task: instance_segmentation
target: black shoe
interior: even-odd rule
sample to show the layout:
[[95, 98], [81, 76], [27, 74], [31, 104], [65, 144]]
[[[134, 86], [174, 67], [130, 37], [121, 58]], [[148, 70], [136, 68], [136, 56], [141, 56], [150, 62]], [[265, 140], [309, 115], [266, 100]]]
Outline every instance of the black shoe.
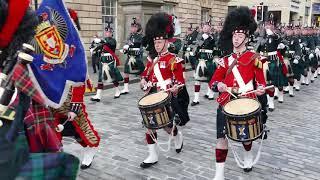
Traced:
[[199, 102], [193, 102], [192, 101], [191, 106], [195, 106], [199, 104]]
[[120, 94], [119, 96], [114, 96], [114, 99], [120, 98]]
[[294, 97], [294, 95], [289, 95], [289, 97]]
[[182, 151], [183, 145], [183, 141], [180, 149], [176, 149], [176, 152], [179, 153]]
[[295, 91], [300, 91], [300, 89], [296, 89], [295, 87]]
[[307, 86], [309, 86], [309, 84], [304, 84]]
[[275, 110], [272, 108], [267, 109], [271, 112], [273, 112]]
[[204, 95], [204, 98], [209, 98], [209, 96], [208, 95]]
[[277, 100], [279, 98], [276, 96], [274, 96], [274, 100]]
[[83, 164], [79, 167], [82, 169], [86, 169], [90, 168], [90, 167], [92, 163], [91, 163], [88, 165]]
[[311, 80], [311, 83], [314, 83], [314, 80]]
[[208, 98], [208, 100], [214, 100], [214, 98]]
[[283, 103], [283, 101], [278, 101], [279, 103]]
[[152, 166], [157, 163], [157, 161], [153, 163], [145, 163], [143, 161], [140, 165], [141, 168], [148, 168]]
[[129, 92], [122, 92], [119, 94], [124, 95], [129, 94]]
[[252, 171], [252, 167], [250, 168], [246, 168], [242, 169], [245, 170], [243, 171], [247, 173]]
[[283, 93], [285, 94], [289, 93], [289, 91], [285, 91], [284, 89]]
[[100, 102], [100, 99], [91, 98], [90, 100], [96, 102]]

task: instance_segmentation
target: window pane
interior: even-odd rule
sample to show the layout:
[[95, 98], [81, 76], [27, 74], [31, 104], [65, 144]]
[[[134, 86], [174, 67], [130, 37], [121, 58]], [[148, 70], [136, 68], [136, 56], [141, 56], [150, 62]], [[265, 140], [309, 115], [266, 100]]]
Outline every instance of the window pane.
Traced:
[[111, 7], [115, 7], [115, 0], [110, 0], [111, 4], [110, 5]]
[[109, 11], [111, 11], [109, 7], [107, 7], [106, 10], [106, 15], [110, 15], [111, 12]]

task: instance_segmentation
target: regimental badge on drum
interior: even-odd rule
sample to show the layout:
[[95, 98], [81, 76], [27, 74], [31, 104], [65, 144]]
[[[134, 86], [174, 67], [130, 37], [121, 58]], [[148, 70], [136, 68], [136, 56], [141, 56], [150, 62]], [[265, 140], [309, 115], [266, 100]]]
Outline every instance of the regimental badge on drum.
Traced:
[[148, 117], [149, 123], [151, 125], [155, 125], [156, 123], [154, 121], [154, 117], [151, 113]]
[[36, 54], [43, 54], [43, 61], [47, 63], [40, 66], [42, 70], [52, 71], [56, 64], [62, 67], [66, 67], [67, 62], [65, 60], [68, 56], [72, 57], [75, 50], [75, 45], [65, 43], [68, 32], [67, 24], [64, 18], [56, 11], [52, 9], [49, 9], [49, 14], [45, 12], [40, 15], [42, 22], [37, 26], [35, 38], [33, 39], [31, 43], [36, 49]]
[[244, 126], [242, 126], [238, 128], [239, 132], [239, 135], [242, 136], [246, 136], [245, 129], [246, 131], [246, 127]]

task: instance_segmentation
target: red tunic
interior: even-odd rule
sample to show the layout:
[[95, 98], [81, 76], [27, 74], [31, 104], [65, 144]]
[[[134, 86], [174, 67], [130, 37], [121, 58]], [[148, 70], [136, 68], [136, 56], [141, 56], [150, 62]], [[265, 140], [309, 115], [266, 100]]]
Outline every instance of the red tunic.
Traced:
[[[167, 87], [171, 86], [175, 84], [185, 84], [185, 80], [183, 76], [183, 70], [182, 59], [175, 56], [177, 55], [168, 52], [163, 54], [158, 58], [155, 58], [155, 60], [148, 59], [148, 61], [146, 65], [145, 70], [142, 72], [141, 77], [146, 79], [147, 81], [152, 83], [152, 85], [155, 85], [161, 89], [161, 84], [157, 78], [156, 74], [155, 73], [155, 69], [158, 65], [158, 67], [161, 73], [161, 75]], [[154, 66], [153, 63], [154, 61], [158, 61], [157, 62]]]
[[[218, 68], [215, 72], [209, 84], [210, 87], [213, 87], [213, 85], [219, 83], [217, 82], [222, 82], [227, 85], [228, 88], [235, 88], [233, 87], [239, 88], [240, 86], [231, 70], [227, 75], [227, 72], [231, 64], [229, 61], [231, 56], [237, 61], [236, 66], [245, 84], [249, 84], [255, 81], [256, 83], [256, 87], [260, 85], [261, 86], [266, 86], [266, 82], [264, 76], [262, 68], [262, 62], [257, 58], [253, 52], [246, 51], [246, 52], [239, 56], [238, 58], [236, 54], [233, 54], [228, 57], [227, 56], [222, 59], [220, 64]], [[222, 106], [230, 100], [231, 95], [227, 92], [222, 92], [217, 99], [217, 102]], [[257, 96], [253, 93], [248, 95], [248, 97], [255, 98]], [[254, 87], [254, 84], [251, 85]]]

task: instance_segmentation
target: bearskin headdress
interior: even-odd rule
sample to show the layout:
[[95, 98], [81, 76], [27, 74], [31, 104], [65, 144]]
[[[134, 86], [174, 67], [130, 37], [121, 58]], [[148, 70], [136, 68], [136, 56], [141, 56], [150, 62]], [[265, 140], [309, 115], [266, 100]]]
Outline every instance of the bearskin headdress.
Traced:
[[222, 30], [220, 34], [219, 44], [221, 48], [221, 49], [226, 55], [232, 52], [233, 49], [232, 40], [233, 33], [237, 32], [238, 33], [243, 33], [247, 35], [248, 37], [254, 33], [257, 28], [257, 24], [249, 8], [247, 7], [240, 7], [228, 13], [227, 18], [226, 16], [225, 21]]
[[153, 15], [151, 17], [148, 21], [146, 25], [145, 33], [146, 37], [150, 38], [151, 40], [162, 39], [171, 39], [174, 35], [174, 24], [173, 20], [174, 20], [172, 16], [166, 13], [161, 12]]
[[143, 38], [142, 46], [146, 47], [146, 50], [149, 51], [149, 55], [154, 58], [157, 54], [154, 47], [154, 40], [161, 39], [168, 39], [173, 38], [175, 30], [174, 29], [174, 25], [173, 18], [171, 15], [161, 12], [162, 13], [158, 13], [151, 16], [146, 25], [145, 31], [145, 35]]

